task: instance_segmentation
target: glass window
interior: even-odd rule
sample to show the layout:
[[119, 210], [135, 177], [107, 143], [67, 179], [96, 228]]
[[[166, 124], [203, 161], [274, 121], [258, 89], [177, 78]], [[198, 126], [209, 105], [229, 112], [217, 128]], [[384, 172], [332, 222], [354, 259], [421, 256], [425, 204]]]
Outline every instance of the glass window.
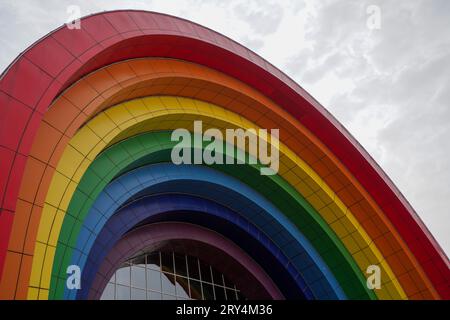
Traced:
[[201, 284], [200, 281], [191, 279], [189, 279], [190, 289], [190, 295], [191, 299], [194, 299], [199, 300], [203, 299], [202, 294]]
[[145, 276], [146, 271], [145, 268], [140, 267], [136, 266], [132, 266], [131, 269], [131, 286], [138, 288], [142, 288], [145, 289], [146, 287], [146, 274]]
[[223, 278], [224, 276], [224, 282], [226, 287], [230, 288], [234, 288], [234, 285], [224, 274]]
[[178, 299], [183, 300], [196, 299], [215, 300], [239, 300], [245, 298], [231, 281], [213, 267], [195, 257], [172, 252], [151, 252], [134, 257], [122, 265], [112, 276], [101, 296], [102, 300], [112, 299], [121, 300], [159, 300], [163, 299], [172, 300]]
[[175, 296], [163, 294], [163, 300], [176, 300], [176, 297]]
[[212, 280], [210, 266], [204, 263], [205, 262], [200, 262], [201, 277], [201, 281], [212, 282]]
[[116, 273], [114, 273], [109, 281], [111, 283], [115, 283], [116, 281]]
[[224, 287], [216, 286], [215, 284], [214, 288], [216, 300], [226, 300], [225, 292], [225, 288]]
[[116, 300], [130, 300], [130, 287], [128, 286], [117, 285], [116, 288]]
[[203, 295], [203, 299], [206, 300], [213, 300], [215, 299], [214, 294], [213, 285], [211, 284], [202, 282]]
[[179, 275], [187, 277], [186, 258], [186, 257], [183, 253], [183, 255], [175, 253], [175, 272], [178, 276]]
[[146, 291], [144, 290], [133, 288], [131, 288], [131, 299], [134, 300], [146, 300]]
[[162, 271], [167, 272], [174, 273], [173, 252], [161, 252], [161, 259], [162, 267]]
[[176, 293], [177, 297], [185, 298], [189, 298], [189, 283], [187, 278], [181, 277], [176, 276]]
[[145, 256], [141, 256], [137, 257], [131, 260], [131, 265], [133, 265], [143, 267], [145, 268]]
[[147, 268], [155, 269], [156, 270], [160, 270], [160, 253], [158, 252], [155, 252], [148, 254], [146, 257]]
[[110, 283], [108, 283], [105, 288], [101, 297], [101, 300], [114, 300], [115, 296], [115, 291], [114, 284]]
[[162, 300], [162, 296], [161, 293], [157, 292], [148, 291], [147, 294], [147, 299], [150, 300]]
[[227, 299], [227, 300], [232, 301], [238, 300], [237, 299], [237, 295], [235, 290], [233, 289], [226, 289]]
[[161, 275], [162, 283], [162, 292], [166, 294], [176, 295], [175, 294], [175, 276], [171, 274], [166, 273], [162, 273]]
[[214, 284], [218, 284], [218, 285], [222, 286], [224, 285], [223, 281], [222, 274], [220, 273], [216, 270], [212, 268], [212, 271]]
[[116, 273], [116, 283], [119, 284], [129, 286], [130, 284], [130, 267], [123, 267], [119, 269], [118, 269]]
[[159, 271], [147, 269], [147, 289], [151, 289], [152, 290], [161, 292], [161, 274]]
[[199, 280], [200, 279], [199, 274], [199, 267], [198, 260], [196, 257], [188, 256], [187, 259], [188, 263], [188, 267], [189, 277], [195, 279]]

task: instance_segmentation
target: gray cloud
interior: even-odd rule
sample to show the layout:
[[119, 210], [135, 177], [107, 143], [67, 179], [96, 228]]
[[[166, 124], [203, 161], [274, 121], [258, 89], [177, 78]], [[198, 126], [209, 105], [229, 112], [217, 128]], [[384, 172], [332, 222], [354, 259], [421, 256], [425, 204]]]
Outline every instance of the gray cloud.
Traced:
[[257, 38], [253, 37], [251, 38], [247, 36], [245, 36], [240, 39], [240, 43], [247, 47], [248, 48], [254, 51], [258, 51], [259, 50], [264, 46], [264, 42], [261, 38]]
[[283, 7], [276, 2], [247, 1], [236, 4], [234, 8], [236, 15], [240, 18], [249, 23], [252, 29], [255, 33], [263, 35], [267, 35], [275, 32], [277, 29], [282, 19], [283, 15]]
[[[450, 246], [449, 226], [450, 186], [450, 164], [448, 160], [450, 149], [450, 37], [450, 1], [327, 1], [324, 5], [317, 7], [317, 15], [309, 20], [310, 24], [306, 36], [312, 43], [311, 47], [293, 56], [287, 66], [294, 74], [296, 79], [307, 89], [319, 83], [324, 77], [333, 74], [342, 81], [349, 80], [354, 84], [353, 88], [345, 92], [336, 92], [325, 106], [338, 118], [376, 159], [404, 194], [448, 253]], [[365, 24], [366, 15], [365, 8], [375, 2], [381, 9], [381, 30], [369, 30]], [[334, 88], [323, 88], [329, 91]]]

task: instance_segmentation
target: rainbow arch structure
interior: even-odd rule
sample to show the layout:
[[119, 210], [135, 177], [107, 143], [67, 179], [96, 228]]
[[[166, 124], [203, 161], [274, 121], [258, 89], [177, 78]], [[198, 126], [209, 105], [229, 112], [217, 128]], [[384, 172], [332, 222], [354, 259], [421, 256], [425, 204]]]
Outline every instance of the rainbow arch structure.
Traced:
[[[248, 49], [218, 33], [187, 20], [152, 12], [122, 10], [92, 15], [81, 19], [81, 29], [59, 28], [32, 45], [9, 66], [0, 79], [0, 299], [77, 299], [98, 298], [105, 282], [126, 252], [130, 254], [153, 242], [144, 235], [156, 233], [159, 240], [177, 234], [180, 238], [213, 243], [223, 251], [229, 250], [241, 265], [249, 266], [267, 292], [265, 298], [310, 299], [450, 299], [449, 260], [403, 196], [363, 148], [325, 109], [297, 84], [269, 63]], [[177, 128], [192, 130], [194, 120], [202, 120], [205, 128], [280, 128], [280, 169], [275, 176], [260, 176], [257, 165], [175, 165], [170, 161], [171, 131]], [[82, 265], [84, 283], [90, 284], [78, 291], [65, 288], [66, 269], [69, 264]], [[366, 270], [370, 264], [381, 268], [381, 289], [372, 290], [366, 287]]]

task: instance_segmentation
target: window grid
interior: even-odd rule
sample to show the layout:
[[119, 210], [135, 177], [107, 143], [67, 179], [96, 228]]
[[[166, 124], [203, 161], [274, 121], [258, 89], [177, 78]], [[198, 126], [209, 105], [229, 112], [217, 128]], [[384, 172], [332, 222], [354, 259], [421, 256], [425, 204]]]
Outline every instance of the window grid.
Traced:
[[[102, 300], [125, 300], [134, 299], [159, 300], [164, 299], [169, 300], [218, 299], [219, 289], [222, 293], [220, 299], [231, 300], [240, 300], [245, 299], [235, 285], [230, 283], [225, 276], [195, 257], [171, 252], [161, 252], [159, 251], [142, 254], [126, 261], [113, 275], [109, 281], [101, 297]], [[187, 260], [194, 260], [194, 263], [189, 264]], [[139, 273], [143, 274], [145, 277], [139, 277]], [[219, 279], [215, 284], [215, 277]], [[197, 289], [197, 295], [194, 289]], [[177, 268], [177, 260], [179, 265]], [[194, 268], [198, 270], [190, 270]], [[142, 281], [135, 282], [140, 279]]]

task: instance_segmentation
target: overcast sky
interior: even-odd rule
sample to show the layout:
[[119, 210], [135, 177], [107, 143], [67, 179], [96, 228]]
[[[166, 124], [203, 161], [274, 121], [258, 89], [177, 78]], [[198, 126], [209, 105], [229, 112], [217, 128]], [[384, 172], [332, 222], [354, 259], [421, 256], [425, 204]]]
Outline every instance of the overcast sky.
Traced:
[[[171, 0], [114, 1], [38, 0], [0, 0], [0, 69], [4, 70], [18, 54], [39, 38], [68, 20], [68, 5], [79, 5], [82, 16], [101, 11], [129, 8], [164, 12], [197, 22], [224, 34], [252, 49], [293, 78], [329, 110], [367, 150], [387, 173], [413, 206], [448, 255], [450, 251], [450, 134], [450, 0], [444, 0], [312, 0], [286, 0], [272, 1], [252, 0]], [[380, 24], [376, 25], [376, 8], [380, 10]]]

